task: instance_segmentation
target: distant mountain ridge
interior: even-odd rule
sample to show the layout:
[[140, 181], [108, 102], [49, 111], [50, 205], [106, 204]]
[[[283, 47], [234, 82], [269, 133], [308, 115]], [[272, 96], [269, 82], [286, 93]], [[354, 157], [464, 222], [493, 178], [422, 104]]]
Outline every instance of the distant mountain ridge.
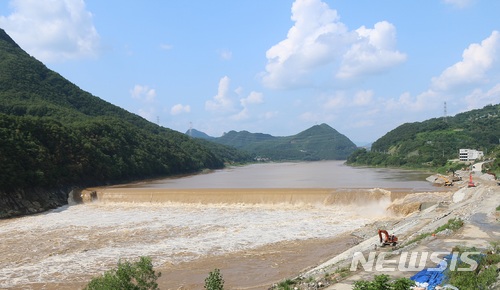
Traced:
[[357, 147], [351, 140], [325, 123], [320, 125], [316, 125], [293, 136], [277, 137], [268, 134], [260, 133], [251, 133], [247, 131], [231, 131], [226, 133], [220, 137], [212, 137], [195, 129], [185, 132], [196, 138], [203, 138], [211, 141], [243, 150], [258, 158], [276, 161], [291, 160], [305, 160], [309, 161], [318, 160], [345, 160]]
[[207, 134], [203, 132], [199, 131], [195, 129], [189, 129], [185, 134], [191, 137], [203, 139], [207, 140], [211, 140], [215, 138], [215, 137], [210, 136]]
[[[471, 149], [480, 150], [496, 158], [495, 165], [500, 162], [500, 103], [473, 110], [444, 118], [434, 118], [420, 122], [406, 123], [401, 125], [387, 133], [372, 144], [371, 152], [361, 148], [347, 159], [349, 164], [354, 164], [380, 166], [438, 167], [443, 166], [451, 159], [458, 159], [459, 149]], [[498, 153], [496, 157], [494, 151]]]

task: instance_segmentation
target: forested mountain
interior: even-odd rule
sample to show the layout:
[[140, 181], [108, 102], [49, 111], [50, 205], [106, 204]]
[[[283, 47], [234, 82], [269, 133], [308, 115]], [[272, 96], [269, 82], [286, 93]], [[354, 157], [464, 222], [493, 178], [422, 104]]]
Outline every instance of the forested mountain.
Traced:
[[422, 122], [408, 123], [402, 125], [389, 132], [372, 144], [371, 153], [361, 148], [348, 158], [348, 163], [353, 164], [392, 166], [407, 166], [416, 167], [429, 166], [438, 167], [446, 164], [447, 160], [458, 158], [459, 149], [472, 149], [481, 150], [486, 153], [498, 150], [500, 139], [500, 104], [484, 106], [484, 108], [461, 113], [451, 117], [430, 119]]
[[246, 162], [251, 157], [233, 148], [188, 137], [184, 134], [158, 126], [82, 90], [22, 50], [4, 31], [0, 29], [0, 211], [0, 217], [39, 211], [67, 203], [67, 190], [76, 186], [97, 185], [199, 171], [206, 168], [222, 168], [225, 162]]
[[274, 161], [295, 160], [344, 160], [356, 149], [356, 145], [345, 136], [341, 134], [327, 124], [316, 125], [304, 131], [292, 136], [282, 137], [276, 137], [268, 134], [258, 133], [251, 133], [247, 131], [231, 131], [218, 138], [210, 137], [211, 141], [230, 146], [246, 151], [253, 156]]
[[214, 139], [214, 137], [212, 137], [205, 133], [197, 130], [195, 129], [189, 129], [185, 134], [189, 136], [194, 138], [198, 138], [208, 140]]

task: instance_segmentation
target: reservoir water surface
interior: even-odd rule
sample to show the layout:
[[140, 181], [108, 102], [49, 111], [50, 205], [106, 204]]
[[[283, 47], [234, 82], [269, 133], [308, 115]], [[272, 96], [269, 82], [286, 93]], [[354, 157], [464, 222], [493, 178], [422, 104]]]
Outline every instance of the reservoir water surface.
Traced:
[[338, 189], [345, 188], [398, 188], [421, 191], [437, 189], [424, 179], [431, 174], [425, 172], [399, 169], [355, 167], [345, 165], [343, 161], [321, 161], [319, 162], [309, 162], [263, 163], [237, 167], [231, 167], [202, 174], [156, 180], [138, 184], [126, 185], [131, 187], [148, 188], [334, 188]]

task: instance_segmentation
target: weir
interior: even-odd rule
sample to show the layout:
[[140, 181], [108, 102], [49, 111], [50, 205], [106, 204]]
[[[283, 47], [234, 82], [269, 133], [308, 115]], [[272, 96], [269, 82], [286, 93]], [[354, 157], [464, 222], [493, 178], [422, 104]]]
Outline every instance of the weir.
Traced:
[[128, 188], [107, 187], [105, 188], [91, 188], [81, 191], [81, 198], [83, 202], [99, 201], [104, 202], [139, 202], [160, 203], [164, 202], [187, 203], [212, 204], [319, 204], [327, 205], [340, 204], [363, 204], [371, 201], [392, 200], [396, 197], [407, 194], [397, 191], [394, 195], [391, 191], [382, 189], [341, 189], [319, 188], [224, 188], [217, 189], [213, 188], [203, 189], [199, 188], [189, 189], [180, 189], [164, 188], [160, 189], [144, 188]]

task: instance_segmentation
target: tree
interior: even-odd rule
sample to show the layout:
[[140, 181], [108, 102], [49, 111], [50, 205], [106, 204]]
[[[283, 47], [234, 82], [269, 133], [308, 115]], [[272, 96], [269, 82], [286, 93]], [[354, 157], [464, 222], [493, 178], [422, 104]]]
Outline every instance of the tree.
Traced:
[[140, 257], [139, 261], [132, 263], [128, 261], [124, 262], [119, 261], [116, 269], [109, 270], [100, 277], [93, 278], [84, 290], [110, 290], [114, 289], [131, 290], [159, 290], [156, 280], [161, 276], [160, 272], [156, 273], [153, 269], [151, 258], [147, 257]]
[[222, 275], [219, 269], [214, 269], [214, 271], [209, 273], [209, 276], [205, 279], [205, 283], [204, 288], [208, 290], [223, 290], [224, 282]]

